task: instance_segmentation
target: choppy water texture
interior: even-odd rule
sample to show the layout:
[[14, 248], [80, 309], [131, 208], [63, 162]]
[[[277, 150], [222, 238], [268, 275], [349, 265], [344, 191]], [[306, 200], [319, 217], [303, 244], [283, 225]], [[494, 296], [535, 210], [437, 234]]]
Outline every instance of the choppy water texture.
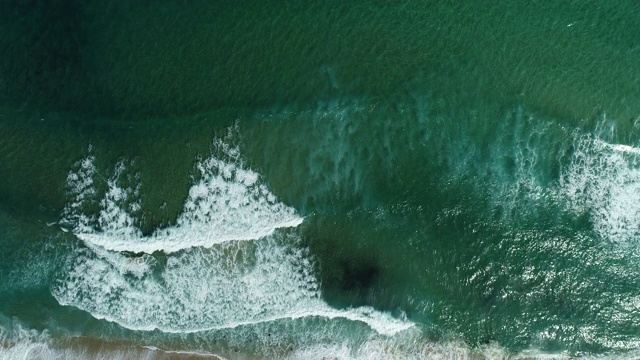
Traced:
[[0, 359], [29, 358], [433, 359], [636, 358], [640, 347], [640, 48], [640, 7], [635, 1], [495, 2], [403, 1], [249, 1], [179, 1], [4, 1], [0, 3], [0, 308]]

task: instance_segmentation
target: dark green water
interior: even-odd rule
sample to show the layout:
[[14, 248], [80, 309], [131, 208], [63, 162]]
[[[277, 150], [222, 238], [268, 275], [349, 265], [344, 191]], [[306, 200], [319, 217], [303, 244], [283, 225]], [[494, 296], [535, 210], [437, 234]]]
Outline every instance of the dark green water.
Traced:
[[640, 343], [640, 10], [636, 1], [495, 2], [401, 1], [248, 1], [181, 1], [0, 1], [0, 340], [1, 358], [109, 357], [140, 358], [143, 346], [231, 358], [438, 358], [635, 357]]

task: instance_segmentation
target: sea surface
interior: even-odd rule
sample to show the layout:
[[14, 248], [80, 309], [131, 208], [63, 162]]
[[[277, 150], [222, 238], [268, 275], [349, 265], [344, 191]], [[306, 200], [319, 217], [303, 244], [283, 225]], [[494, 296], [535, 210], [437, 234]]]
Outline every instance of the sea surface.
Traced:
[[615, 359], [640, 357], [640, 2], [626, 1], [235, 0], [153, 1], [0, 0], [0, 359]]

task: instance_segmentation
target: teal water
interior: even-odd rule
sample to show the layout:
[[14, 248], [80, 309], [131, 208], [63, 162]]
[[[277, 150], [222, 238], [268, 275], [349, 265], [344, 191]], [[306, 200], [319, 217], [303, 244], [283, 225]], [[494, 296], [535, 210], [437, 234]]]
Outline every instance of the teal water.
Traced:
[[0, 293], [0, 358], [180, 358], [215, 356], [240, 359], [501, 358], [634, 358], [640, 346], [640, 114], [640, 9], [634, 1], [545, 3], [498, 0], [490, 4], [440, 1], [307, 1], [166, 2], [7, 1], [0, 3]]

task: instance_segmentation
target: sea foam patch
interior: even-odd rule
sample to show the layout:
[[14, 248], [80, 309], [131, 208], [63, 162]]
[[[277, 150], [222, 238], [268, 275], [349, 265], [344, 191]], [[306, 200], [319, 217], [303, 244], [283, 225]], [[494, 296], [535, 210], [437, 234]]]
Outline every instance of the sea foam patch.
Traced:
[[611, 144], [591, 136], [583, 136], [577, 142], [571, 163], [561, 177], [560, 185], [561, 192], [568, 200], [569, 206], [576, 212], [581, 214], [585, 213], [589, 215], [593, 223], [594, 229], [601, 238], [616, 242], [636, 241], [640, 235], [640, 149], [628, 145], [616, 144]]
[[270, 234], [277, 228], [294, 227], [300, 224], [303, 220], [293, 209], [280, 202], [261, 181], [259, 174], [245, 167], [237, 148], [217, 139], [214, 143], [217, 154], [196, 163], [197, 178], [191, 188], [182, 212], [174, 226], [157, 230], [149, 236], [144, 236], [131, 215], [140, 209], [139, 194], [139, 182], [134, 188], [121, 186], [126, 167], [125, 160], [118, 163], [113, 174], [107, 181], [107, 189], [99, 204], [100, 210], [98, 214], [86, 214], [87, 203], [96, 197], [94, 179], [97, 173], [94, 164], [95, 156], [91, 154], [77, 164], [75, 170], [69, 173], [67, 183], [72, 199], [64, 211], [63, 222], [73, 227], [74, 234], [83, 241], [111, 250], [151, 253], [155, 251], [174, 252], [190, 247], [207, 246], [232, 240], [255, 240]]
[[[91, 231], [91, 225], [95, 220], [95, 216], [85, 214], [85, 210], [95, 201], [94, 198], [96, 194], [94, 179], [97, 173], [95, 165], [95, 155], [94, 157], [92, 146], [89, 146], [89, 154], [83, 159], [74, 164], [74, 169], [69, 172], [66, 180], [68, 192], [71, 197], [63, 212], [63, 219], [59, 222], [72, 227], [78, 231]], [[63, 230], [68, 231], [64, 227]]]

